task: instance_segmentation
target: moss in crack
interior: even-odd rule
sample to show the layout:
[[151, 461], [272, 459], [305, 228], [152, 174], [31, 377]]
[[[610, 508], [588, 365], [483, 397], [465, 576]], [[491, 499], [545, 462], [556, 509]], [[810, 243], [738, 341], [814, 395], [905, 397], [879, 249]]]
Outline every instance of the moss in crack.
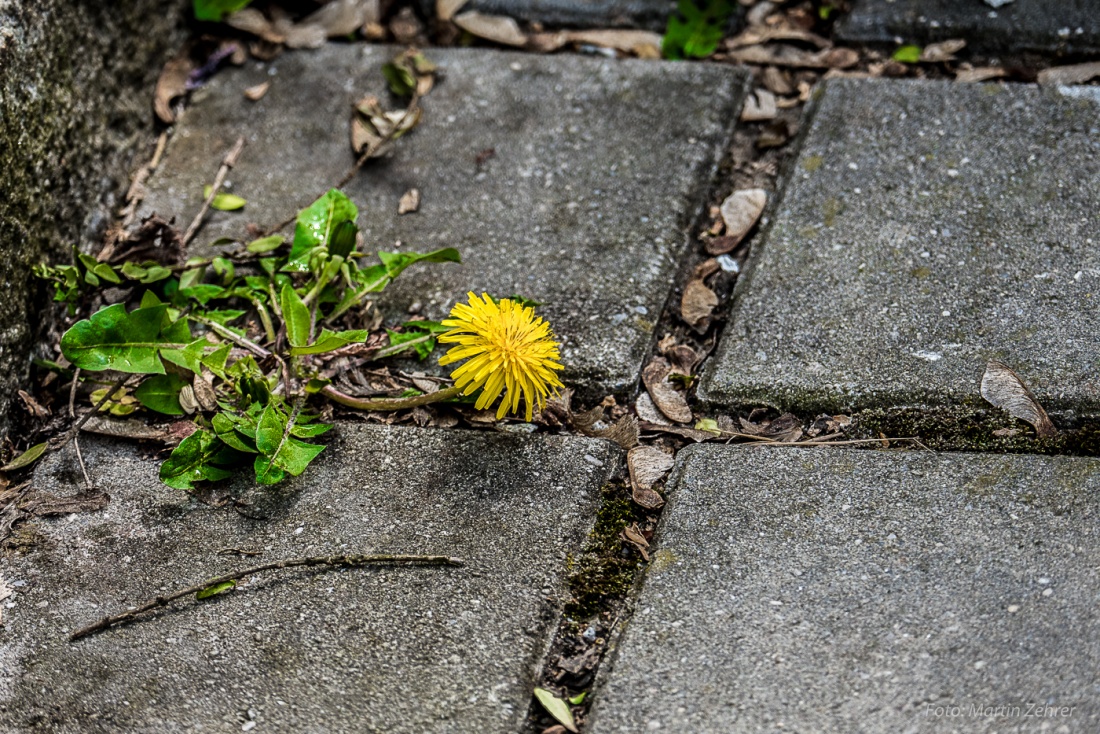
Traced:
[[641, 563], [637, 554], [632, 551], [624, 552], [621, 531], [633, 522], [641, 519], [640, 510], [631, 500], [629, 488], [619, 482], [603, 486], [601, 506], [583, 552], [579, 557], [571, 559], [568, 587], [573, 599], [566, 605], [565, 615], [572, 620], [586, 619], [601, 611], [608, 598], [624, 598], [633, 584]]
[[936, 450], [1100, 456], [1100, 421], [1087, 421], [1076, 427], [1060, 431], [1055, 437], [1039, 438], [1032, 428], [997, 409], [972, 406], [959, 406], [952, 408], [939, 408], [931, 410], [903, 409], [870, 409], [861, 411], [853, 416], [857, 426], [854, 437], [873, 438], [883, 435], [890, 437], [917, 437], [929, 448]]

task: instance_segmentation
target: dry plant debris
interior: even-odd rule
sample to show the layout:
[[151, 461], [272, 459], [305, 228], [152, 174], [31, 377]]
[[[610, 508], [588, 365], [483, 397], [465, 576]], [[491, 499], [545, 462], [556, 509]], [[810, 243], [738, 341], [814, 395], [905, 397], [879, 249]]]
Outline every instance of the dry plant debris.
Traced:
[[992, 405], [1033, 426], [1039, 437], [1056, 436], [1058, 432], [1045, 411], [1017, 373], [998, 360], [990, 360], [982, 377], [980, 388], [981, 396]]

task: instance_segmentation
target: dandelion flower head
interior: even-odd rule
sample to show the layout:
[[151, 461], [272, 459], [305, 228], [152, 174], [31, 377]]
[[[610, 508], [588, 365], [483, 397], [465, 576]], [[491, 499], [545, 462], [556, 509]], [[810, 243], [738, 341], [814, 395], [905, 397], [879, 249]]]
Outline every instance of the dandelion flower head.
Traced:
[[440, 342], [455, 344], [440, 360], [441, 366], [467, 359], [450, 374], [466, 396], [483, 389], [475, 405], [480, 410], [490, 406], [504, 390], [504, 396], [497, 411], [498, 421], [508, 412], [517, 413], [521, 396], [525, 404], [527, 422], [531, 420], [534, 407], [543, 408], [548, 398], [563, 386], [556, 373], [563, 368], [559, 361], [559, 346], [549, 325], [543, 318], [535, 316], [533, 309], [506, 298], [495, 301], [485, 293], [479, 298], [471, 291], [467, 303], [456, 303], [447, 319], [441, 323], [450, 329], [438, 338]]

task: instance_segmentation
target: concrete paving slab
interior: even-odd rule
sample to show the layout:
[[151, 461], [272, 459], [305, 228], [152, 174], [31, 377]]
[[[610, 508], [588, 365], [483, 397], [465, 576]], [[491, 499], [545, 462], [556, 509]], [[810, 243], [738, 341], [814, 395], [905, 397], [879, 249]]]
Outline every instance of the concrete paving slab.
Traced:
[[1018, 372], [1047, 409], [1090, 416], [1100, 412], [1100, 382], [1096, 358], [1100, 341], [1100, 181], [1100, 103], [1026, 85], [957, 85], [947, 82], [835, 80], [824, 87], [772, 226], [750, 258], [749, 273], [737, 283], [729, 327], [702, 384], [701, 397], [716, 404], [763, 404], [790, 409], [837, 411], [896, 406], [947, 406], [979, 402], [979, 382], [989, 358], [1000, 359]]
[[[0, 558], [0, 574], [13, 589], [0, 626], [0, 730], [7, 732], [308, 732], [516, 732], [525, 717], [534, 678], [563, 604], [566, 555], [579, 547], [595, 513], [600, 487], [619, 460], [619, 450], [610, 443], [588, 439], [342, 425], [315, 467], [276, 492], [250, 491], [252, 520], [231, 508], [206, 506], [157, 482], [157, 461], [130, 447], [86, 440], [84, 451], [94, 478], [112, 495], [104, 511], [36, 522], [36, 543], [24, 554]], [[176, 603], [179, 608], [69, 644], [67, 632], [150, 598], [236, 569], [285, 558], [355, 552], [442, 554], [466, 558], [464, 568], [379, 568], [266, 575], [212, 601]], [[70, 495], [78, 475], [72, 457], [61, 456], [38, 470], [35, 481], [43, 491]], [[246, 558], [218, 553], [228, 547], [263, 553]]]
[[[346, 190], [361, 208], [360, 224], [370, 248], [429, 250], [450, 245], [461, 250], [465, 266], [440, 265], [410, 270], [388, 291], [384, 301], [397, 317], [418, 302], [425, 317], [440, 318], [470, 290], [505, 296], [518, 293], [545, 303], [542, 311], [562, 339], [567, 376], [588, 393], [625, 389], [634, 383], [677, 268], [677, 263], [737, 116], [746, 77], [739, 71], [715, 65], [597, 59], [565, 55], [548, 57], [470, 49], [439, 49], [427, 54], [444, 69], [445, 79], [424, 101], [424, 123], [398, 146], [393, 158], [370, 164]], [[390, 48], [333, 44], [312, 52], [287, 54], [267, 65], [252, 64], [221, 74], [195, 98], [168, 150], [165, 164], [152, 183], [144, 212], [197, 212], [204, 184], [235, 139], [244, 134], [248, 145], [232, 176], [233, 190], [250, 201], [243, 213], [215, 213], [198, 238], [203, 244], [228, 233], [240, 236], [247, 221], [275, 224], [336, 182], [354, 161], [347, 133], [352, 104], [364, 94], [388, 95], [379, 69], [395, 52]], [[412, 187], [423, 194], [419, 213], [398, 215], [398, 201]], [[241, 89], [265, 81], [274, 82], [266, 97], [254, 104], [244, 99]], [[494, 154], [480, 166], [475, 161], [484, 150]]]
[[1100, 50], [1100, 14], [1095, 0], [1013, 0], [996, 8], [978, 0], [858, 0], [852, 10], [837, 26], [837, 37], [844, 42], [894, 46], [900, 43], [926, 43], [956, 38], [966, 39], [971, 50], [1009, 54], [1027, 52], [1049, 55], [1095, 53]]
[[[543, 23], [547, 28], [562, 27], [595, 28], [620, 27], [641, 27], [663, 32], [669, 16], [677, 6], [676, 0], [469, 0], [459, 12], [474, 10], [482, 13], [504, 15], [526, 22]], [[436, 0], [420, 0], [421, 9], [428, 15], [434, 14]]]
[[595, 695], [592, 732], [689, 732], [697, 734], [773, 731], [820, 732], [1095, 732], [1100, 725], [1100, 620], [1095, 613], [1100, 587], [1100, 460], [1072, 458], [697, 446], [680, 453], [647, 580], [604, 689]]

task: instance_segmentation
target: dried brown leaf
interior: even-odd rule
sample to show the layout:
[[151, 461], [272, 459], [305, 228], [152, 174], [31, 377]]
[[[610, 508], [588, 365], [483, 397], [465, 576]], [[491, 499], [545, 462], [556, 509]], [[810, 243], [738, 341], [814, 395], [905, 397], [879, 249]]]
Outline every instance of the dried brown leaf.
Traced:
[[683, 426], [669, 425], [647, 422], [641, 422], [638, 427], [644, 431], [667, 433], [681, 436], [696, 442], [702, 442], [717, 438], [715, 433], [696, 429]]
[[762, 72], [761, 80], [765, 87], [774, 94], [779, 95], [789, 95], [794, 93], [795, 89], [788, 73], [777, 68], [769, 66]]
[[859, 52], [850, 48], [834, 48], [816, 52], [809, 52], [790, 46], [777, 45], [773, 46], [752, 46], [733, 50], [728, 54], [728, 58], [742, 63], [797, 68], [843, 69], [853, 66], [859, 62]]
[[685, 322], [700, 332], [705, 331], [707, 327], [714, 308], [718, 305], [718, 296], [700, 280], [696, 279], [689, 282], [685, 287], [681, 302], [681, 315]]
[[746, 97], [740, 118], [741, 122], [755, 122], [771, 120], [777, 116], [778, 112], [776, 98], [773, 93], [765, 89], [757, 89]]
[[976, 83], [998, 78], [1002, 78], [1008, 75], [1008, 71], [1001, 67], [978, 67], [976, 68], [961, 70], [956, 73], [955, 81], [959, 83]]
[[444, 22], [451, 21], [458, 11], [470, 1], [468, 0], [436, 0], [436, 16], [439, 20]]
[[243, 90], [243, 95], [250, 101], [258, 101], [264, 97], [271, 87], [271, 82], [269, 81], [253, 86], [249, 87]]
[[94, 491], [74, 495], [69, 497], [60, 497], [45, 493], [32, 496], [20, 505], [19, 509], [30, 514], [44, 517], [97, 511], [106, 507], [109, 501], [109, 496], [103, 492]]
[[635, 403], [635, 410], [642, 422], [659, 425], [671, 425], [667, 418], [659, 411], [647, 392], [642, 392], [638, 397]]
[[185, 47], [164, 65], [156, 84], [154, 95], [154, 109], [158, 117], [163, 123], [174, 123], [177, 117], [171, 108], [171, 102], [186, 92], [188, 78], [195, 65], [190, 55], [190, 47]]
[[399, 201], [398, 214], [403, 215], [409, 213], [414, 213], [418, 211], [420, 204], [421, 195], [418, 189], [412, 188], [405, 192]]
[[1015, 417], [1032, 425], [1039, 437], [1051, 437], [1059, 433], [1043, 408], [1023, 382], [1019, 375], [998, 360], [990, 360], [981, 381], [980, 390], [981, 396], [988, 402]]
[[627, 460], [630, 477], [633, 486], [650, 489], [670, 471], [674, 463], [674, 457], [654, 446], [641, 445], [633, 448], [628, 452]]
[[459, 27], [475, 36], [498, 43], [511, 46], [524, 46], [527, 42], [527, 36], [521, 30], [517, 22], [512, 17], [485, 14], [475, 11], [469, 11], [453, 17], [453, 22]]
[[930, 44], [923, 49], [920, 56], [920, 61], [929, 63], [944, 62], [954, 60], [955, 54], [966, 46], [966, 41], [962, 39], [950, 39], [941, 42]]
[[732, 243], [726, 242], [722, 244], [723, 251], [728, 252], [735, 248], [753, 228], [759, 219], [767, 203], [767, 191], [757, 188], [736, 191], [724, 200], [720, 207], [721, 216], [726, 226], [726, 237], [732, 238]]
[[169, 445], [177, 444], [197, 429], [196, 425], [190, 420], [182, 420], [167, 424], [151, 425], [135, 419], [120, 420], [92, 415], [80, 429], [85, 432], [120, 438], [159, 441]]
[[669, 363], [664, 358], [655, 358], [643, 371], [643, 381], [649, 394], [657, 408], [667, 417], [673, 421], [681, 423], [686, 423], [692, 421], [692, 413], [683, 393], [676, 390], [667, 378], [671, 370]]
[[649, 561], [648, 549], [649, 544], [635, 522], [630, 526], [622, 529], [620, 536], [623, 540], [635, 547], [642, 556], [644, 560]]
[[1100, 75], [1100, 60], [1085, 63], [1049, 68], [1038, 73], [1038, 82], [1043, 85], [1064, 85], [1083, 84]]
[[795, 41], [808, 43], [820, 49], [830, 48], [831, 44], [829, 40], [816, 34], [800, 29], [788, 27], [750, 27], [738, 35], [725, 41], [723, 45], [728, 49], [733, 49], [761, 44], [774, 41]]
[[44, 419], [50, 415], [49, 409], [41, 405], [35, 398], [25, 391], [21, 389], [16, 392], [22, 401], [27, 411], [34, 417], [40, 419]]

